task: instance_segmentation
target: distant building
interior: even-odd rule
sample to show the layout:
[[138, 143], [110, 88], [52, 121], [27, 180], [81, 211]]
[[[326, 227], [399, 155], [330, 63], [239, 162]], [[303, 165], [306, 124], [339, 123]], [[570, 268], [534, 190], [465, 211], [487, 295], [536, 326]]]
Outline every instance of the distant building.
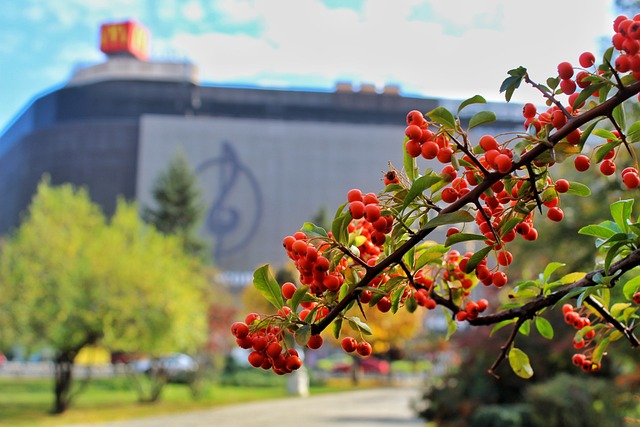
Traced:
[[[246, 283], [247, 274], [265, 262], [280, 264], [287, 260], [280, 241], [324, 209], [331, 218], [351, 187], [376, 192], [382, 188], [382, 177], [389, 163], [402, 168], [401, 150], [406, 112], [415, 109], [427, 112], [440, 105], [457, 107], [458, 101], [402, 96], [397, 86], [388, 86], [379, 92], [371, 85], [337, 84], [334, 92], [208, 86], [198, 83], [196, 67], [192, 63], [147, 61], [143, 41], [126, 48], [130, 40], [120, 39], [120, 45], [106, 43], [103, 26], [102, 50], [109, 55], [106, 62], [77, 70], [65, 86], [35, 99], [0, 136], [0, 233], [5, 234], [20, 224], [20, 218], [44, 173], [50, 175], [53, 185], [67, 182], [87, 187], [92, 199], [112, 214], [118, 195], [145, 205], [152, 204], [150, 190], [154, 181], [179, 149], [186, 155], [197, 174], [207, 210], [200, 234], [211, 241], [214, 260], [232, 282]], [[522, 128], [521, 105], [493, 104], [489, 108], [498, 113], [499, 121], [474, 130], [476, 136]], [[131, 25], [120, 33], [134, 34]], [[478, 109], [468, 108], [469, 115]]]

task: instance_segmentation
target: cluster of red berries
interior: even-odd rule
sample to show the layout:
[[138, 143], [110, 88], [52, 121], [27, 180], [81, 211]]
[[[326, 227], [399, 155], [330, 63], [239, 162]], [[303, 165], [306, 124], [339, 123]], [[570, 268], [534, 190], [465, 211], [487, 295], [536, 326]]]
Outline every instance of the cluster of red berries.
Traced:
[[342, 349], [347, 353], [351, 353], [355, 352], [361, 356], [366, 357], [372, 354], [372, 347], [370, 343], [363, 341], [358, 342], [355, 338], [349, 336], [342, 338], [341, 345]]
[[255, 313], [251, 313], [246, 317], [244, 322], [234, 322], [231, 326], [231, 331], [235, 338], [238, 345], [242, 348], [252, 350], [248, 356], [248, 361], [253, 367], [271, 370], [280, 375], [288, 373], [298, 369], [302, 366], [302, 361], [297, 351], [292, 348], [287, 349], [283, 347], [283, 334], [278, 326], [260, 326], [260, 316]]
[[483, 298], [476, 301], [468, 301], [464, 307], [464, 309], [462, 309], [456, 313], [456, 319], [459, 321], [469, 320], [473, 320], [477, 318], [479, 314], [485, 311], [488, 307], [488, 301]]
[[[377, 196], [373, 193], [369, 193], [363, 194], [361, 190], [357, 189], [351, 189], [346, 196], [349, 203], [348, 208], [351, 215], [356, 222], [350, 224], [349, 232], [359, 231], [359, 234], [367, 237], [367, 241], [379, 248], [383, 246], [386, 240], [386, 234], [390, 233], [392, 229], [394, 219], [392, 215], [382, 215], [382, 213]], [[366, 245], [365, 251], [369, 256], [378, 257], [380, 251]], [[362, 258], [367, 261], [364, 256], [361, 251]]]
[[631, 72], [635, 79], [640, 81], [640, 13], [631, 19], [623, 15], [618, 16], [614, 21], [613, 28], [615, 32], [612, 38], [612, 43], [615, 48], [622, 53], [616, 58], [614, 66], [618, 72], [623, 73]]
[[429, 129], [429, 124], [422, 113], [416, 110], [411, 110], [406, 117], [407, 125], [405, 131], [405, 135], [409, 138], [406, 143], [406, 149], [409, 155], [414, 158], [421, 156], [428, 160], [435, 159], [444, 164], [450, 163], [454, 150], [450, 145], [450, 140], [446, 135], [435, 133]]
[[333, 271], [330, 271], [330, 261], [322, 254], [325, 248], [323, 245], [319, 249], [309, 241], [307, 235], [303, 232], [297, 232], [291, 236], [286, 236], [283, 240], [283, 244], [288, 256], [294, 263], [300, 275], [300, 282], [305, 285], [309, 285], [311, 294], [320, 295], [326, 291], [337, 291], [345, 280], [341, 273], [347, 266], [347, 262], [345, 258], [337, 265]]
[[[449, 289], [461, 288], [461, 298], [466, 299], [471, 293], [471, 289], [474, 285], [474, 281], [471, 276], [465, 273], [466, 265], [473, 253], [469, 252], [463, 256], [455, 249], [450, 251], [444, 256], [443, 271], [437, 274], [442, 281], [447, 283]], [[417, 271], [414, 277], [414, 282], [421, 286], [416, 290], [414, 294], [417, 304], [431, 310], [437, 306], [436, 301], [429, 295], [434, 285], [434, 279], [431, 273], [431, 267], [426, 267]], [[481, 299], [476, 302], [467, 300], [464, 310], [460, 310], [457, 315], [457, 319], [461, 321], [477, 319], [478, 314], [484, 312], [488, 306], [488, 301], [485, 299]], [[483, 268], [487, 270], [490, 278], [487, 284], [491, 284], [491, 280], [495, 273], [488, 269], [486, 259], [479, 264], [480, 270], [484, 273]], [[506, 274], [503, 282], [497, 282], [501, 287], [506, 283]], [[459, 281], [458, 287], [453, 285], [453, 281]], [[502, 276], [497, 274], [496, 280]], [[478, 273], [478, 269], [476, 269], [476, 276]]]
[[[582, 315], [570, 304], [564, 304], [562, 310], [565, 322], [578, 330], [580, 330], [591, 325], [591, 322], [588, 316]], [[572, 363], [586, 372], [593, 372], [598, 370], [602, 367], [600, 363], [596, 363], [589, 359], [586, 353], [577, 353], [572, 356]], [[590, 329], [578, 339], [574, 338], [573, 343], [574, 348], [579, 350], [587, 347], [594, 339], [596, 334], [595, 330]]]

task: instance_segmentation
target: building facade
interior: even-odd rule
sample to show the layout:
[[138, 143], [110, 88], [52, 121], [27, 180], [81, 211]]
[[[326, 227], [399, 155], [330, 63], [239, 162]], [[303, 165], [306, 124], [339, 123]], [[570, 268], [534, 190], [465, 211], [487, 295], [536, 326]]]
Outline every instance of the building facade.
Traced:
[[[70, 183], [87, 188], [91, 197], [109, 214], [113, 212], [119, 195], [143, 205], [152, 205], [151, 188], [155, 179], [179, 151], [185, 154], [198, 178], [206, 211], [200, 235], [210, 242], [214, 261], [231, 282], [245, 283], [247, 274], [263, 263], [283, 263], [287, 258], [280, 245], [283, 237], [294, 232], [324, 209], [331, 218], [351, 187], [378, 193], [383, 187], [382, 178], [390, 163], [400, 169], [406, 112], [415, 109], [427, 112], [440, 105], [455, 108], [459, 101], [402, 96], [394, 86], [379, 92], [367, 84], [355, 90], [350, 84], [339, 84], [333, 92], [209, 86], [198, 84], [194, 64], [146, 61], [133, 57], [117, 55], [100, 64], [78, 70], [64, 86], [35, 99], [13, 122], [0, 137], [0, 234], [5, 234], [17, 227], [43, 175], [49, 175], [52, 184]], [[472, 136], [522, 129], [521, 105], [493, 104], [465, 110], [468, 117], [480, 108], [496, 111], [499, 120], [490, 125], [474, 129]]]

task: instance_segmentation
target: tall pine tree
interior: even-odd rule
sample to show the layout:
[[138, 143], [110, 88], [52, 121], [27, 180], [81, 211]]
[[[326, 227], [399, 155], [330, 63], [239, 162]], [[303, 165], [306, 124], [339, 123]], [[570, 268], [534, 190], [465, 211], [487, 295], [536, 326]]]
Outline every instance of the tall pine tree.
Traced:
[[166, 169], [161, 172], [156, 179], [152, 188], [152, 195], [155, 202], [155, 207], [144, 206], [142, 216], [146, 222], [155, 226], [158, 231], [168, 235], [177, 235], [183, 239], [184, 249], [189, 253], [204, 257], [206, 252], [206, 244], [196, 234], [196, 228], [200, 223], [204, 210], [200, 197], [200, 191], [197, 186], [196, 177], [183, 152], [178, 151]]

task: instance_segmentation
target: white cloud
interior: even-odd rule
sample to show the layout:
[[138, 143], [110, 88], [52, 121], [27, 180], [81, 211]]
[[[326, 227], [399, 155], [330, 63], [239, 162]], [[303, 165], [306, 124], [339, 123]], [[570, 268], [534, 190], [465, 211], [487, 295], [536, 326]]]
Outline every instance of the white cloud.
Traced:
[[[531, 75], [540, 81], [554, 74], [556, 64], [566, 60], [575, 62], [583, 50], [599, 51], [598, 34], [610, 34], [612, 17], [608, 5], [600, 0], [537, 0], [535, 4], [504, 0], [397, 0], [393, 1], [366, 0], [359, 11], [343, 8], [328, 8], [319, 0], [218, 0], [207, 5], [215, 9], [222, 22], [246, 26], [255, 37], [240, 33], [177, 34], [170, 42], [172, 50], [185, 55], [198, 65], [202, 81], [219, 83], [292, 81], [307, 87], [348, 79], [355, 83], [398, 84], [404, 92], [418, 93], [426, 96], [465, 97], [479, 93], [490, 99], [502, 99], [498, 89], [508, 70], [519, 65], [528, 67]], [[206, 16], [200, 1], [182, 2], [164, 0], [158, 3], [158, 14], [168, 18], [177, 13], [197, 22]]]
[[199, 0], [192, 0], [183, 5], [182, 10], [183, 15], [190, 21], [200, 21], [205, 15], [204, 10]]

